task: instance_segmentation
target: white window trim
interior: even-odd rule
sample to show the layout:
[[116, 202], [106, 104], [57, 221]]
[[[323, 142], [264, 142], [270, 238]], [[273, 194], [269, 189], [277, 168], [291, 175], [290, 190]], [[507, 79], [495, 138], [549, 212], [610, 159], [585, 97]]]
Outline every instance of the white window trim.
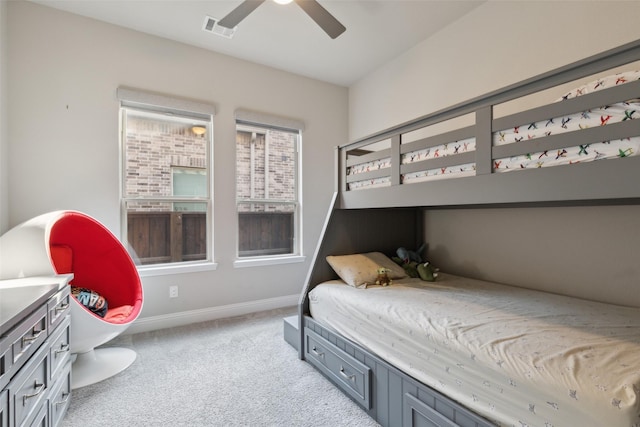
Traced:
[[[235, 268], [262, 266], [285, 264], [291, 263], [304, 262], [306, 258], [303, 251], [303, 217], [302, 194], [302, 133], [305, 129], [305, 125], [303, 121], [274, 115], [272, 114], [253, 111], [239, 108], [235, 110], [234, 115], [236, 122], [236, 131], [241, 130], [243, 131], [268, 128], [269, 127], [295, 133], [297, 134], [296, 149], [298, 158], [296, 175], [297, 185], [296, 203], [298, 212], [295, 222], [295, 240], [297, 241], [294, 245], [297, 252], [293, 254], [266, 256], [244, 257], [238, 257], [238, 244], [236, 241], [236, 258], [233, 264]], [[236, 236], [240, 235], [237, 228], [238, 221], [236, 221]], [[237, 214], [237, 202], [236, 204], [236, 216]]]
[[304, 262], [306, 260], [306, 256], [302, 255], [289, 255], [279, 256], [275, 255], [268, 257], [255, 257], [243, 259], [239, 258], [235, 260], [233, 264], [234, 268], [257, 267], [273, 265], [289, 264], [296, 263]]
[[123, 106], [134, 106], [139, 105], [151, 110], [155, 107], [159, 107], [163, 110], [171, 109], [183, 113], [188, 116], [192, 116], [194, 112], [203, 115], [205, 119], [216, 114], [216, 109], [215, 105], [187, 99], [174, 97], [126, 87], [118, 87], [116, 92], [117, 98]]
[[209, 271], [213, 271], [217, 270], [218, 263], [209, 261], [207, 262], [203, 262], [163, 264], [139, 266], [137, 268], [140, 277], [149, 277], [170, 275]]
[[235, 110], [234, 115], [237, 122], [252, 123], [258, 126], [262, 125], [264, 126], [278, 128], [286, 130], [299, 132], [302, 133], [305, 129], [305, 123], [301, 120], [277, 116], [272, 114], [259, 112], [240, 108]]
[[[213, 123], [217, 108], [213, 104], [177, 97], [165, 95], [122, 86], [116, 89], [116, 97], [120, 104], [120, 108], [134, 108], [138, 107], [150, 111], [161, 111], [172, 110], [182, 115], [206, 121], [211, 124], [210, 133], [210, 138], [213, 138]], [[136, 266], [140, 277], [147, 277], [217, 270], [217, 264], [214, 260], [215, 255], [213, 251], [213, 231], [214, 217], [213, 182], [214, 170], [213, 147], [210, 140], [210, 147], [208, 147], [209, 179], [209, 204], [207, 208], [212, 230], [207, 237], [207, 251], [209, 259], [200, 261], [173, 263], [142, 265]], [[121, 220], [120, 229], [126, 231], [126, 210], [121, 206], [120, 214]], [[125, 198], [123, 192], [123, 185], [122, 180], [119, 186], [121, 204], [125, 204]], [[122, 138], [123, 127], [121, 122], [119, 132]], [[123, 170], [121, 169], [119, 175], [121, 180], [123, 179]], [[120, 140], [120, 150], [123, 150], [123, 144]], [[120, 158], [124, 159], [124, 155], [121, 151]], [[124, 167], [121, 160], [120, 168]], [[120, 120], [123, 114], [119, 114]]]

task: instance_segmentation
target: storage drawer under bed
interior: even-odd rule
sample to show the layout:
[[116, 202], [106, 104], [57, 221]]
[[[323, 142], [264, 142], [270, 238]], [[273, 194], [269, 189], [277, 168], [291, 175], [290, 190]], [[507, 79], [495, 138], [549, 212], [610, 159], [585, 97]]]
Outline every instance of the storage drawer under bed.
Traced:
[[326, 340], [321, 336], [306, 327], [304, 331], [305, 347], [305, 359], [319, 370], [355, 401], [366, 409], [371, 409], [371, 372], [370, 368], [339, 349]]
[[435, 410], [411, 394], [406, 392], [403, 397], [403, 409], [404, 413], [403, 418], [403, 427], [456, 427], [459, 425], [446, 418]]
[[[342, 391], [358, 402], [363, 402], [353, 397], [352, 390], [334, 379], [335, 375], [329, 376], [313, 355], [312, 349], [315, 344], [317, 353], [326, 348], [335, 353], [344, 354], [348, 360], [353, 361], [369, 370], [367, 377], [370, 384], [367, 388], [370, 393], [365, 409], [369, 415], [383, 427], [399, 427], [408, 425], [418, 427], [494, 427], [494, 424], [463, 407], [447, 397], [425, 385], [420, 383], [356, 344], [325, 328], [308, 316], [304, 316], [304, 358], [338, 385]], [[319, 342], [325, 346], [318, 346]]]

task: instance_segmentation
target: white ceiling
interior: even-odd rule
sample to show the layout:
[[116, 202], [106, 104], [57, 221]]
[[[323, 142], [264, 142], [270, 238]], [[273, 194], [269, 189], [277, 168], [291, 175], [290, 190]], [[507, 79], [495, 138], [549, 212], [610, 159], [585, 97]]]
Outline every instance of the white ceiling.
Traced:
[[378, 67], [419, 43], [481, 4], [481, 0], [320, 0], [318, 1], [348, 29], [336, 39], [329, 38], [295, 3], [282, 6], [267, 0], [239, 24], [232, 40], [202, 30], [206, 14], [220, 20], [243, 0], [30, 0], [40, 4], [210, 50], [339, 85], [348, 86]]

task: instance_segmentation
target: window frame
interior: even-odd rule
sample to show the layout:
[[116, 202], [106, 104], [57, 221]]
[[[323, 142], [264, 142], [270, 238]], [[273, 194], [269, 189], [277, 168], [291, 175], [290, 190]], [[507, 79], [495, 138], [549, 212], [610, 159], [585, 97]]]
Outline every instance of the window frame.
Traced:
[[[236, 243], [235, 247], [236, 255], [233, 267], [246, 267], [303, 262], [306, 258], [303, 254], [303, 246], [302, 221], [303, 217], [302, 196], [302, 135], [305, 125], [300, 121], [273, 116], [262, 113], [257, 113], [245, 110], [236, 110], [236, 129], [235, 136], [237, 145], [238, 132], [253, 132], [265, 134], [270, 130], [280, 131], [295, 134], [295, 191], [293, 200], [269, 199], [239, 199], [237, 184], [237, 156], [236, 160], [236, 200], [235, 204], [236, 220]], [[240, 256], [240, 216], [239, 205], [248, 203], [279, 204], [293, 205], [294, 211], [292, 252], [285, 254], [263, 254], [252, 256]]]
[[[117, 95], [119, 102], [119, 122], [120, 130], [119, 134], [120, 166], [119, 175], [120, 183], [119, 187], [121, 231], [121, 240], [128, 246], [128, 219], [127, 204], [133, 202], [140, 202], [159, 201], [171, 203], [182, 202], [199, 202], [206, 203], [206, 259], [189, 261], [167, 262], [153, 264], [137, 265], [141, 277], [211, 270], [215, 270], [217, 266], [214, 260], [213, 246], [214, 220], [214, 192], [213, 131], [215, 111], [215, 107], [211, 104], [194, 101], [127, 88], [118, 88]], [[127, 114], [133, 111], [150, 115], [165, 114], [170, 116], [172, 122], [200, 123], [205, 125], [207, 130], [203, 137], [205, 141], [205, 146], [207, 195], [204, 197], [184, 196], [173, 196], [173, 182], [171, 182], [171, 196], [127, 196], [126, 187], [127, 179], [126, 174]]]

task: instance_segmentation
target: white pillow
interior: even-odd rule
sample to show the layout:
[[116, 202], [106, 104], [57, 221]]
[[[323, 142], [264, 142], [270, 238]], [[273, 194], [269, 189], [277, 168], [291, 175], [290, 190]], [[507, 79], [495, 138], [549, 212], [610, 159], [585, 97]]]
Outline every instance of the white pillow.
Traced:
[[399, 279], [407, 276], [403, 268], [397, 264], [385, 255], [379, 252], [369, 252], [371, 253], [327, 256], [326, 259], [338, 276], [348, 285], [358, 288], [365, 288], [369, 284], [374, 284], [378, 274], [377, 269], [384, 266], [388, 271], [388, 277], [391, 279]]

